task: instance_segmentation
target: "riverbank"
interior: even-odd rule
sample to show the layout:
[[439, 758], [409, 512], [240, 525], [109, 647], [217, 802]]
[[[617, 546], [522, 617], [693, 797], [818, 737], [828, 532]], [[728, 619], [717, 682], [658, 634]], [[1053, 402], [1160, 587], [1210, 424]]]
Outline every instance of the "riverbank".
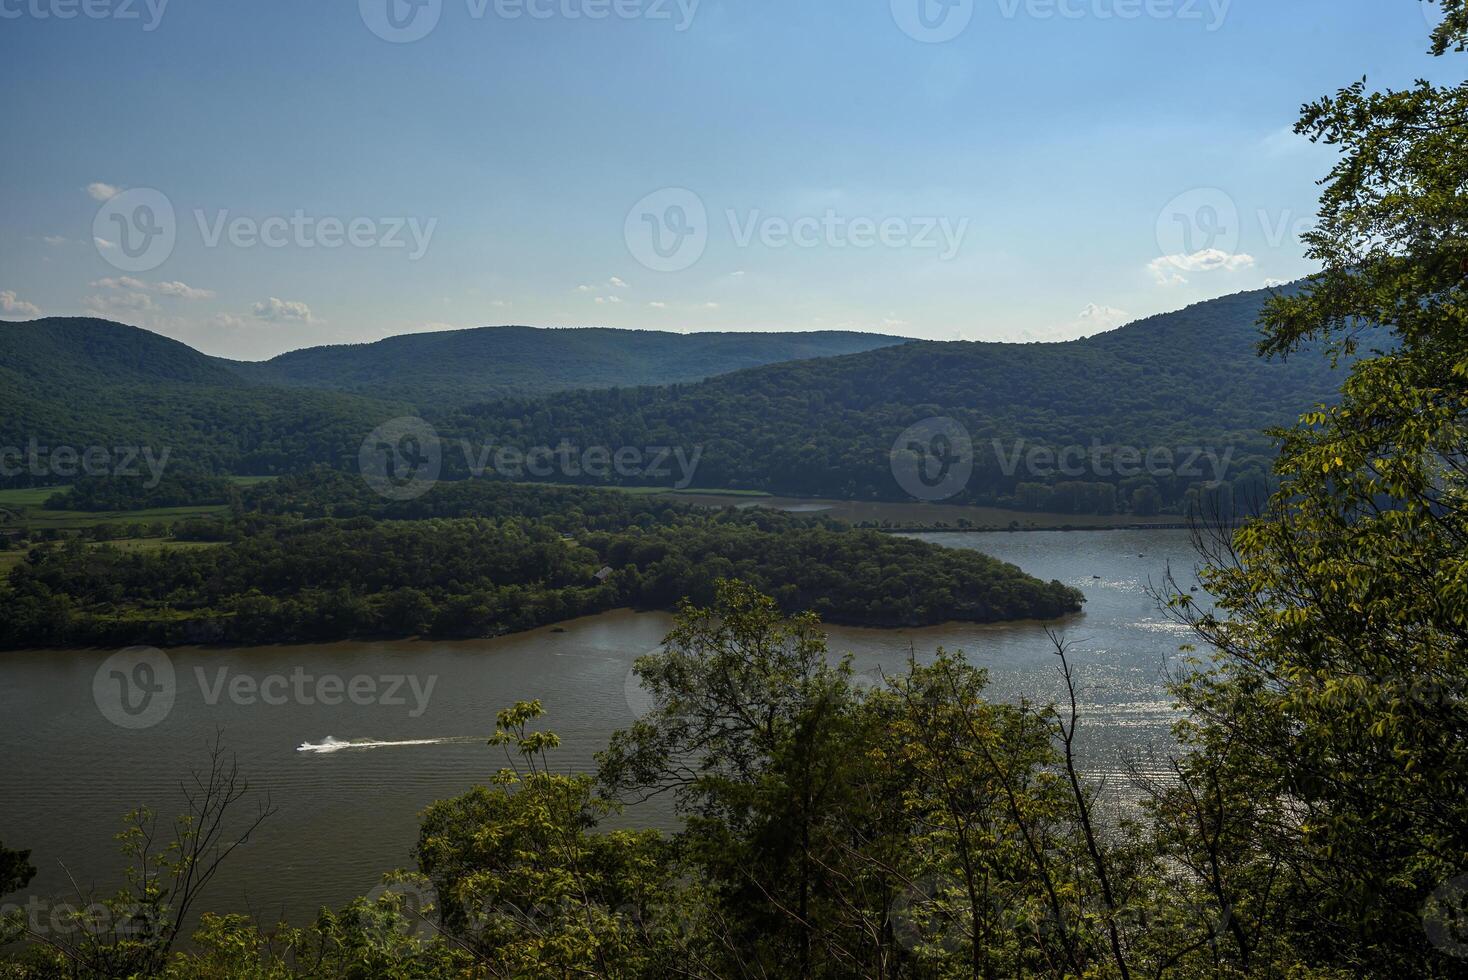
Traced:
[[[545, 725], [563, 738], [554, 760], [562, 772], [592, 772], [612, 733], [633, 725], [648, 703], [631, 669], [637, 658], [658, 649], [673, 623], [669, 615], [618, 609], [494, 639], [455, 641], [354, 641], [286, 646], [169, 649], [171, 706], [140, 721], [102, 709], [120, 688], [95, 679], [115, 650], [19, 650], [0, 654], [0, 736], [11, 749], [6, 774], [25, 791], [0, 798], [6, 845], [32, 848], [42, 872], [26, 891], [6, 900], [71, 895], [71, 876], [104, 889], [114, 884], [118, 819], [140, 803], [152, 804], [165, 819], [180, 809], [179, 784], [220, 730], [256, 794], [268, 794], [279, 811], [211, 886], [203, 907], [215, 910], [260, 907], [260, 896], [270, 896], [269, 913], [297, 924], [379, 886], [382, 871], [410, 863], [422, 808], [482, 782], [504, 764], [501, 751], [486, 745], [496, 711], [519, 700], [542, 699], [549, 713]], [[1086, 769], [1112, 786], [1125, 786], [1136, 768], [1148, 768], [1150, 745], [1165, 746], [1174, 716], [1165, 684], [1188, 637], [1159, 612], [1146, 587], [1174, 569], [1189, 587], [1193, 553], [1182, 533], [952, 535], [952, 546], [974, 548], [1084, 591], [1084, 612], [1059, 623], [944, 624], [916, 629], [877, 630], [827, 625], [831, 660], [850, 654], [864, 685], [904, 671], [909, 655], [927, 663], [936, 649], [961, 650], [989, 671], [991, 699], [1047, 701], [1060, 695], [1048, 628], [1069, 636], [1087, 720], [1080, 749]], [[672, 829], [679, 825], [671, 807], [652, 803], [631, 809], [614, 824], [617, 829]], [[338, 751], [298, 751], [330, 740], [356, 744]], [[67, 820], [57, 821], [55, 801], [65, 799]]]
[[1085, 515], [1030, 512], [991, 507], [922, 502], [858, 501], [774, 496], [712, 491], [652, 493], [648, 495], [703, 507], [761, 508], [808, 516], [824, 517], [862, 527], [898, 533], [1087, 530], [1188, 530], [1192, 526], [1175, 514], [1141, 517], [1134, 515]]

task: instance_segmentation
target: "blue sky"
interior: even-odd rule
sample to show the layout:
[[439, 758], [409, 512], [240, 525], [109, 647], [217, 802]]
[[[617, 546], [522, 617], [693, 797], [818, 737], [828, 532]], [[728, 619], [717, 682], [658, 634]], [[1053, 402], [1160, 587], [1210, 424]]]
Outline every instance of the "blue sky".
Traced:
[[1062, 339], [1308, 271], [1296, 234], [1309, 221], [1330, 154], [1289, 134], [1299, 105], [1366, 75], [1376, 87], [1450, 76], [1457, 63], [1426, 56], [1429, 21], [1416, 0], [416, 0], [250, 0], [0, 0], [0, 73], [4, 74], [6, 151], [0, 158], [0, 318], [92, 313], [144, 326], [217, 354], [255, 359], [306, 345], [372, 340], [403, 332], [505, 323], [694, 330], [858, 329], [937, 339]]

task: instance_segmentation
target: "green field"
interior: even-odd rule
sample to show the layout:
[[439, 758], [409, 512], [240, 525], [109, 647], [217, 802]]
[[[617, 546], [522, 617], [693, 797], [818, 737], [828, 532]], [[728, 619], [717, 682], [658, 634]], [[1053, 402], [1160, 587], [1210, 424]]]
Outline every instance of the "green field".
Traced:
[[[123, 551], [152, 551], [166, 549], [200, 549], [220, 546], [221, 542], [178, 541], [171, 538], [140, 538], [136, 539], [124, 539], [108, 542], [90, 542], [88, 547], [99, 547], [103, 544], [113, 545]], [[10, 569], [24, 561], [30, 548], [18, 550], [0, 551], [0, 575], [7, 573]]]
[[770, 497], [768, 492], [755, 490], [735, 490], [704, 488], [688, 488], [680, 490], [654, 487], [605, 487], [600, 489], [609, 489], [635, 496], [674, 496], [760, 498]]
[[[225, 505], [190, 506], [123, 511], [72, 511], [44, 509], [44, 502], [66, 486], [48, 487], [0, 490], [0, 527], [37, 529], [77, 530], [94, 526], [135, 523], [172, 525], [182, 519], [218, 516], [228, 511]], [[230, 477], [231, 482], [242, 487], [255, 486], [274, 477]]]

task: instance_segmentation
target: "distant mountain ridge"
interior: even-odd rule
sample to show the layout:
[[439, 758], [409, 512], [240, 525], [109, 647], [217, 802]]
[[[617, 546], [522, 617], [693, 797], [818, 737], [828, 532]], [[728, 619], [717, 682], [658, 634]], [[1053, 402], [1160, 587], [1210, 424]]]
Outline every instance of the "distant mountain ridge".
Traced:
[[[54, 317], [0, 324], [0, 450], [29, 446], [169, 448], [176, 464], [210, 472], [276, 474], [320, 464], [343, 467], [354, 460], [363, 437], [388, 418], [440, 412], [462, 403], [510, 394], [543, 395], [567, 388], [689, 380], [790, 357], [825, 356], [901, 342], [900, 338], [833, 332], [806, 334], [679, 334], [602, 329], [551, 330], [517, 327], [406, 335], [373, 344], [304, 349], [259, 364], [215, 358], [150, 331], [98, 318]], [[0, 472], [0, 486], [66, 483], [68, 472], [20, 472]]]
[[572, 389], [656, 385], [696, 381], [737, 370], [779, 362], [856, 353], [907, 342], [895, 336], [835, 331], [796, 333], [719, 332], [685, 334], [605, 328], [545, 328], [501, 326], [394, 336], [374, 343], [315, 347], [290, 352], [263, 362], [217, 361], [237, 376], [251, 383], [347, 392], [412, 402], [426, 407], [473, 402], [509, 394], [539, 394]]
[[246, 383], [223, 362], [204, 354], [183, 343], [145, 330], [99, 318], [77, 317], [52, 317], [29, 321], [0, 323], [0, 376], [15, 385], [43, 390], [60, 385], [90, 385], [171, 382], [236, 387]]
[[[568, 441], [579, 446], [664, 445], [702, 448], [697, 485], [845, 499], [912, 499], [895, 477], [891, 458], [900, 433], [928, 419], [952, 419], [961, 425], [973, 443], [973, 476], [948, 500], [1075, 513], [1124, 513], [1139, 489], [1157, 498], [1138, 502], [1177, 513], [1218, 479], [1229, 484], [1228, 494], [1255, 498], [1267, 487], [1274, 446], [1265, 429], [1294, 422], [1300, 413], [1335, 398], [1346, 368], [1333, 369], [1328, 358], [1308, 350], [1281, 361], [1258, 356], [1258, 320], [1266, 301], [1279, 290], [1257, 290], [1206, 301], [1081, 340], [1059, 343], [916, 342], [842, 357], [768, 365], [685, 385], [614, 392], [568, 391], [532, 401], [510, 398], [465, 409], [439, 428], [484, 444], [530, 447]], [[1132, 479], [1087, 460], [1078, 474], [1025, 464], [1028, 449], [1100, 446], [1156, 453], [1208, 449], [1221, 457], [1213, 472]]]
[[[351, 471], [366, 436], [389, 419], [420, 414], [435, 426], [446, 446], [698, 447], [697, 485], [848, 499], [909, 499], [894, 478], [890, 453], [899, 433], [925, 419], [952, 418], [968, 430], [976, 451], [975, 476], [952, 501], [1081, 513], [1127, 511], [1148, 480], [997, 471], [998, 454], [1029, 446], [1209, 447], [1230, 454], [1232, 489], [1254, 495], [1266, 483], [1274, 446], [1264, 431], [1334, 397], [1344, 373], [1307, 350], [1282, 362], [1257, 357], [1258, 319], [1270, 289], [1213, 299], [1085, 339], [1062, 343], [906, 342], [869, 335], [680, 335], [630, 331], [499, 328], [404, 336], [370, 345], [307, 349], [258, 364], [223, 361], [146, 331], [98, 320], [52, 319], [0, 326], [0, 447], [24, 445], [27, 439], [75, 446], [140, 444], [172, 448], [176, 462], [208, 472], [269, 475], [324, 465]], [[806, 354], [834, 347], [841, 354], [743, 368], [697, 380], [638, 386], [637, 379], [709, 370], [751, 358]], [[1154, 505], [1175, 512], [1208, 481], [1182, 477], [1156, 480]], [[444, 452], [443, 477], [468, 476], [463, 453]], [[463, 400], [482, 390], [507, 393], [465, 404]], [[567, 482], [602, 482], [586, 473]], [[851, 345], [882, 345], [846, 353]]]
[[108, 386], [137, 383], [185, 383], [224, 387], [259, 386], [302, 388], [437, 405], [477, 401], [508, 394], [539, 394], [568, 389], [652, 385], [694, 381], [732, 371], [784, 361], [855, 353], [908, 341], [895, 336], [834, 331], [802, 333], [675, 333], [604, 328], [542, 328], [507, 326], [402, 335], [367, 344], [322, 346], [292, 351], [263, 362], [237, 361], [203, 354], [185, 344], [139, 328], [98, 318], [53, 317], [0, 324], [0, 375], [20, 386]]

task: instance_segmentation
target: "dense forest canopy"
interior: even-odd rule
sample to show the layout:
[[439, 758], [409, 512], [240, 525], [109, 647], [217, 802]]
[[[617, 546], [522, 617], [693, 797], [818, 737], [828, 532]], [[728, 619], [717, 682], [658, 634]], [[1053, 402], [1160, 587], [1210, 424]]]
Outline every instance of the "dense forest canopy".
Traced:
[[347, 392], [413, 403], [422, 410], [450, 407], [513, 393], [541, 394], [565, 389], [649, 385], [686, 382], [769, 363], [848, 354], [905, 342], [901, 337], [834, 331], [800, 333], [702, 332], [685, 334], [589, 328], [551, 330], [508, 326], [404, 335], [369, 344], [309, 348], [284, 354], [265, 362], [218, 362], [251, 383]]
[[624, 606], [670, 609], [682, 598], [710, 599], [718, 579], [740, 577], [771, 593], [788, 610], [815, 609], [834, 622], [881, 626], [1055, 618], [1080, 609], [1081, 594], [1059, 583], [1044, 583], [987, 556], [775, 512], [702, 509], [613, 492], [480, 481], [444, 484], [414, 501], [392, 502], [365, 491], [363, 480], [320, 470], [237, 493], [231, 515], [180, 522], [173, 537], [209, 546], [138, 551], [72, 537], [58, 544], [35, 546], [5, 580], [0, 646], [265, 643], [387, 636], [481, 637], [530, 628]]
[[[478, 444], [526, 447], [557, 444], [701, 447], [698, 485], [847, 499], [909, 500], [910, 491], [893, 478], [892, 452], [901, 432], [932, 417], [953, 419], [972, 441], [973, 474], [949, 501], [1076, 513], [1183, 512], [1203, 494], [1224, 495], [1223, 504], [1199, 509], [1232, 511], [1234, 499], [1257, 503], [1268, 493], [1274, 442], [1264, 429], [1293, 422], [1299, 413], [1331, 400], [1344, 375], [1322, 358], [1303, 356], [1278, 363], [1256, 357], [1258, 315], [1276, 291], [1265, 290], [1214, 300], [1083, 340], [1060, 344], [916, 343], [846, 357], [767, 366], [690, 385], [562, 394], [538, 400], [504, 400], [464, 410], [439, 423], [449, 440], [467, 437]], [[1103, 465], [1087, 460], [1069, 474], [1052, 458], [1044, 469], [1032, 467], [1032, 449], [1074, 448], [1102, 453]], [[1119, 452], [1160, 460], [1163, 465], [1127, 464]]]
[[[427, 372], [439, 378], [421, 388], [459, 384], [470, 358], [459, 344], [545, 344], [543, 332], [588, 347], [561, 370], [573, 373], [615, 348], [606, 365], [645, 355], [671, 335], [590, 331], [466, 332], [395, 339], [424, 348], [401, 383], [336, 382], [330, 371], [319, 389], [264, 387], [298, 381], [254, 371], [248, 384], [230, 367], [162, 338], [102, 321], [41, 321], [0, 330], [0, 368], [19, 380], [6, 394], [0, 446], [140, 446], [170, 453], [170, 466], [207, 473], [276, 475], [322, 465], [355, 470], [364, 439], [386, 421], [422, 411], [441, 447], [444, 479], [477, 475], [493, 452], [573, 446], [579, 452], [676, 447], [697, 463], [687, 476], [701, 486], [849, 499], [910, 500], [893, 475], [893, 446], [908, 427], [934, 417], [953, 419], [971, 439], [973, 473], [949, 500], [1035, 511], [1102, 515], [1248, 511], [1270, 491], [1274, 441], [1264, 431], [1332, 399], [1342, 377], [1324, 359], [1304, 356], [1273, 364], [1255, 358], [1256, 320], [1271, 291], [1225, 297], [1079, 341], [1059, 344], [907, 343], [843, 356], [791, 361], [729, 373], [699, 383], [548, 393], [567, 380], [526, 377], [520, 395], [461, 408], [411, 395], [412, 378]], [[697, 352], [710, 366], [735, 364], [755, 343], [767, 355], [805, 356], [823, 345], [874, 344], [858, 335], [814, 334], [780, 347], [772, 341], [740, 341], [714, 334]], [[319, 348], [283, 357], [305, 371], [322, 358], [381, 373], [383, 350], [368, 348]], [[677, 475], [603, 469], [552, 473], [547, 480], [671, 486]], [[93, 334], [151, 372], [109, 374], [85, 354]], [[55, 474], [17, 466], [0, 474], [0, 485], [49, 485]], [[82, 352], [55, 359], [61, 370], [42, 370], [54, 350], [72, 346]], [[1041, 466], [1035, 453], [1075, 452]], [[518, 378], [515, 359], [502, 372]]]

